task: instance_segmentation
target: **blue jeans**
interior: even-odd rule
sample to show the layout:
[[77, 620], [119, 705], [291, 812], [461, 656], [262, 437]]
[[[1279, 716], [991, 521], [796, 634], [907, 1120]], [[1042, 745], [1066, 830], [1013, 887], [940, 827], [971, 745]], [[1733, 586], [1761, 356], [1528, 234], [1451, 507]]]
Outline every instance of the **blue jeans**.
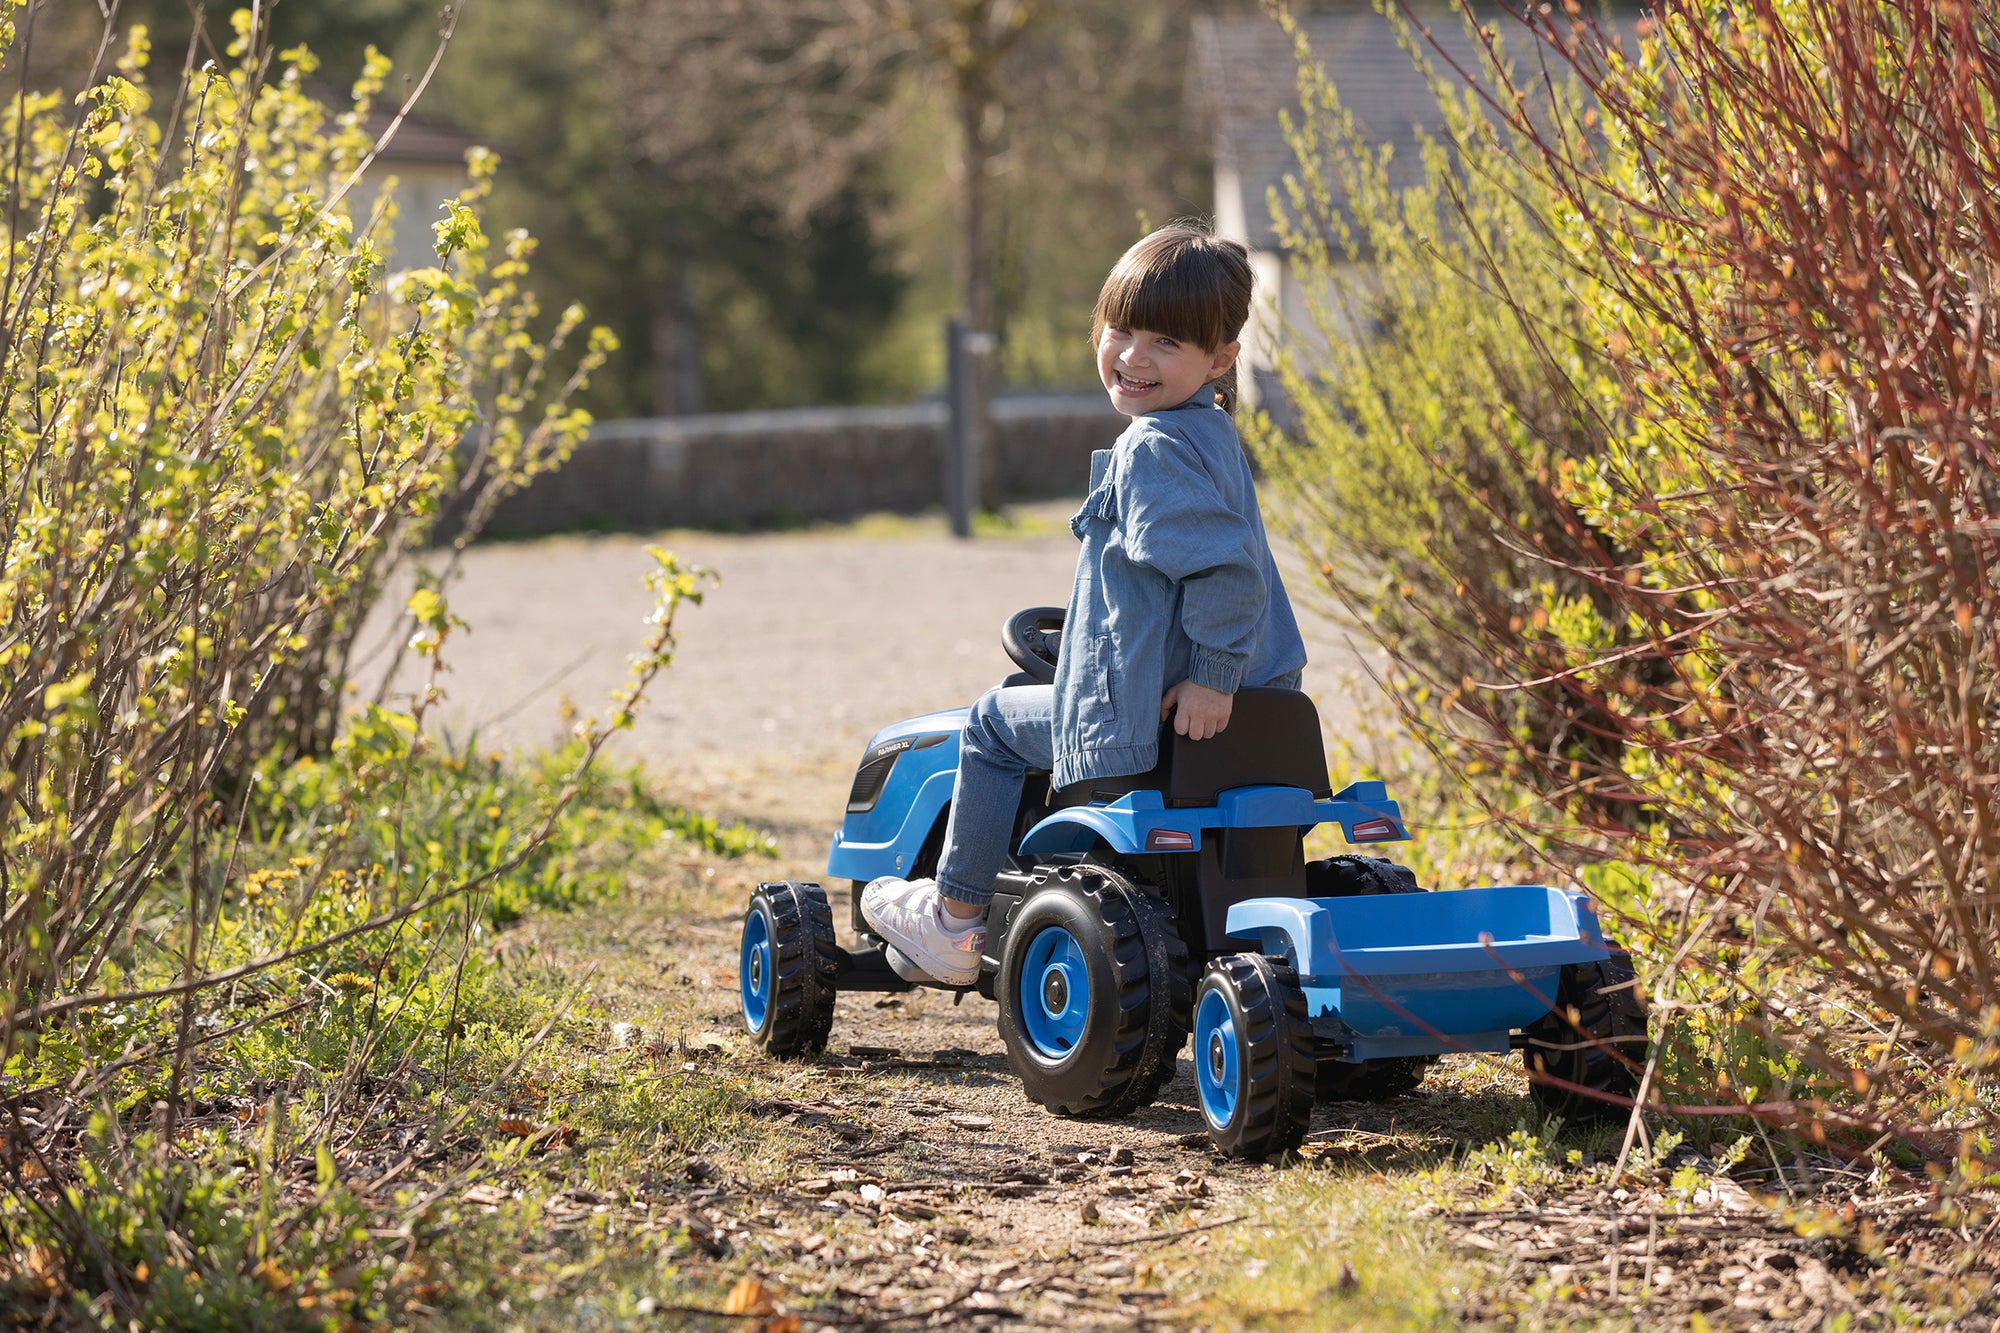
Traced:
[[941, 895], [960, 903], [983, 907], [990, 902], [998, 874], [1005, 863], [1027, 770], [1050, 771], [1053, 767], [1055, 699], [1052, 685], [998, 687], [983, 695], [972, 708], [961, 740], [956, 785], [937, 875]]

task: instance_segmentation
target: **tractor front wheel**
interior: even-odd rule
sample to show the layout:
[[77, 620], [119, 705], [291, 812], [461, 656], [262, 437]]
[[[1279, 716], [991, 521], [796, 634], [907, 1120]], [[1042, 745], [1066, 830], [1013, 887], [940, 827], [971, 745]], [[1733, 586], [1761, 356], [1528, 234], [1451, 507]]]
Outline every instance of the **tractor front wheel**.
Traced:
[[836, 991], [835, 939], [830, 906], [819, 884], [790, 881], [760, 884], [752, 894], [744, 919], [739, 958], [741, 1011], [750, 1036], [766, 1052], [780, 1058], [824, 1051], [831, 1029]]

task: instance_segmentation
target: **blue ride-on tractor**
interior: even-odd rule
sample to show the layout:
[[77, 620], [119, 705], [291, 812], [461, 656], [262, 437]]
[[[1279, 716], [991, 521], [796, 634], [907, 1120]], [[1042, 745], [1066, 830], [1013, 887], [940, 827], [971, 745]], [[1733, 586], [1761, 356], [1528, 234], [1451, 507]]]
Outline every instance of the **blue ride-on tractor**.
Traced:
[[[1232, 1156], [1264, 1157], [1299, 1145], [1315, 1100], [1383, 1100], [1415, 1089], [1442, 1053], [1523, 1049], [1534, 1099], [1545, 1112], [1577, 1120], [1624, 1114], [1646, 1054], [1646, 1025], [1629, 958], [1607, 942], [1584, 895], [1536, 885], [1423, 892], [1408, 868], [1361, 854], [1306, 861], [1302, 839], [1313, 826], [1337, 822], [1350, 845], [1408, 840], [1399, 808], [1377, 781], [1331, 791], [1319, 720], [1311, 698], [1293, 690], [1243, 689], [1223, 733], [1195, 742], [1164, 727], [1158, 765], [1147, 773], [1053, 790], [1047, 775], [1030, 775], [1016, 819], [1013, 855], [996, 888], [976, 991], [997, 1002], [999, 1035], [1027, 1096], [1061, 1115], [1121, 1117], [1158, 1096], [1191, 1032], [1197, 1102], [1216, 1147]], [[822, 1051], [829, 1037], [837, 991], [907, 991], [859, 911], [860, 886], [878, 875], [927, 876], [937, 867], [967, 709], [910, 718], [878, 732], [863, 754], [828, 861], [828, 875], [852, 880], [852, 948], [838, 944], [829, 902], [820, 884], [792, 881], [758, 885], [744, 918], [740, 958], [741, 1008], [752, 1039], [777, 1057]], [[1010, 618], [1002, 636], [1021, 683], [1052, 681], [1063, 611], [1037, 607]]]

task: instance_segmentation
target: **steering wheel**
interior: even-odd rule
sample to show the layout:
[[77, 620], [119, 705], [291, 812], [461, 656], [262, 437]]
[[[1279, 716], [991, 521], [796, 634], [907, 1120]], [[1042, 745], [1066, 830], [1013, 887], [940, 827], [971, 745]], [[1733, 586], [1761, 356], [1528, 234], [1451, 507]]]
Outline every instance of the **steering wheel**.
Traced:
[[1020, 669], [1041, 683], [1054, 684], [1061, 637], [1066, 616], [1066, 608], [1044, 606], [1026, 609], [1011, 616], [1002, 627], [1002, 642], [1007, 655]]

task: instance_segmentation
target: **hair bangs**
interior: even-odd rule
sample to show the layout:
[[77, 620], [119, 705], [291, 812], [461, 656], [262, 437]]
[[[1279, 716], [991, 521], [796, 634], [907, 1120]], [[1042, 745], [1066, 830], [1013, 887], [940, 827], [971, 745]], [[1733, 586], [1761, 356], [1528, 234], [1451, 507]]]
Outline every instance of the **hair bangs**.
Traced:
[[1227, 316], [1232, 304], [1245, 304], [1240, 297], [1232, 303], [1229, 279], [1206, 250], [1215, 244], [1211, 238], [1174, 228], [1154, 233], [1128, 251], [1104, 282], [1094, 314], [1093, 338], [1106, 327], [1145, 330], [1213, 351], [1233, 339], [1240, 328], [1227, 327]]

